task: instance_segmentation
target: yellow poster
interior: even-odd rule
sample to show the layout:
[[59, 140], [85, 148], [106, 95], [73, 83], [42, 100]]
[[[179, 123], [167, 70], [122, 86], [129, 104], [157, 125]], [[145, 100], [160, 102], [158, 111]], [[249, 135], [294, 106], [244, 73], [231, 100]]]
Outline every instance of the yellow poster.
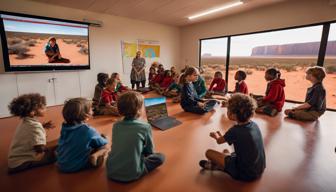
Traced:
[[138, 44], [134, 43], [123, 42], [122, 44], [123, 48], [122, 49], [124, 58], [125, 57], [129, 57], [134, 58], [136, 55], [137, 49], [137, 45]]
[[137, 45], [139, 46], [138, 48], [141, 52], [142, 50], [142, 55], [147, 58], [156, 58], [160, 57], [160, 46], [158, 45], [152, 45], [141, 44]]

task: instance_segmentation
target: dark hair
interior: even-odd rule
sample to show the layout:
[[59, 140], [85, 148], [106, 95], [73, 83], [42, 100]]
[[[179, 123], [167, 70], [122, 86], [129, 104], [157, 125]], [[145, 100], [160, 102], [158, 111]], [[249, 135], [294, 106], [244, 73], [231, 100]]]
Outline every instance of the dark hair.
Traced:
[[52, 36], [53, 37], [51, 37], [48, 39], [48, 43], [50, 43], [50, 41], [55, 41], [56, 43], [56, 38]]
[[281, 73], [278, 69], [274, 68], [270, 68], [266, 70], [266, 73], [270, 75], [272, 78], [272, 80], [279, 79], [280, 79], [281, 75]]
[[307, 74], [311, 74], [314, 78], [315, 77], [318, 82], [322, 82], [326, 75], [325, 69], [323, 67], [317, 66], [313, 66], [315, 67], [309, 67], [306, 72]]
[[141, 107], [142, 109], [143, 101], [143, 97], [140, 93], [133, 91], [129, 91], [124, 93], [118, 98], [117, 104], [118, 110], [120, 115], [125, 116], [126, 119], [135, 118], [139, 117], [141, 115], [139, 114]]
[[111, 74], [111, 79], [115, 79], [118, 74], [119, 76], [119, 73], [115, 73], [117, 72]]
[[222, 72], [218, 71], [216, 71], [214, 75], [215, 76], [219, 75], [223, 77], [223, 76]]
[[105, 86], [106, 82], [109, 77], [108, 78], [108, 74], [104, 73], [98, 73], [97, 76], [97, 80], [99, 85], [104, 86]]
[[81, 123], [86, 119], [89, 117], [92, 103], [88, 100], [84, 98], [74, 98], [65, 102], [65, 104], [62, 111], [63, 117], [65, 121], [66, 124], [73, 125]]
[[182, 73], [179, 78], [179, 80], [178, 84], [183, 85], [185, 82], [186, 84], [186, 75], [183, 73]]
[[238, 78], [239, 76], [238, 80], [245, 80], [247, 75], [245, 71], [239, 70], [235, 73], [238, 75]]
[[168, 77], [169, 74], [169, 72], [171, 77], [172, 73], [170, 70], [165, 70], [164, 73], [164, 77]]
[[256, 101], [251, 97], [247, 95], [239, 93], [236, 93], [232, 95], [232, 96], [228, 101], [228, 112], [236, 115], [238, 122], [245, 122], [250, 119], [253, 115], [257, 106]]
[[13, 115], [21, 117], [21, 118], [29, 116], [31, 112], [35, 111], [46, 106], [46, 98], [38, 93], [32, 93], [30, 94], [24, 94], [17, 97], [12, 100], [8, 106], [10, 113]]
[[191, 75], [195, 73], [198, 73], [198, 69], [194, 67], [188, 67], [185, 71], [184, 73], [186, 77], [187, 76]]

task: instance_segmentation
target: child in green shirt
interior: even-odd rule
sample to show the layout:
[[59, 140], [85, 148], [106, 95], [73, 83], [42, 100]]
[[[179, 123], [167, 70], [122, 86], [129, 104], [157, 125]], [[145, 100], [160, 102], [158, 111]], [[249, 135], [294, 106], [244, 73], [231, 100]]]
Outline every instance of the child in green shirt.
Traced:
[[143, 103], [143, 96], [139, 93], [131, 91], [124, 93], [119, 97], [117, 106], [120, 115], [124, 116], [124, 119], [114, 124], [112, 131], [112, 148], [106, 163], [107, 173], [107, 177], [112, 180], [122, 182], [130, 182], [138, 179], [142, 176], [152, 171], [164, 163], [165, 157], [162, 153], [154, 153], [154, 149], [151, 130], [151, 126], [147, 123], [137, 120], [140, 116]]

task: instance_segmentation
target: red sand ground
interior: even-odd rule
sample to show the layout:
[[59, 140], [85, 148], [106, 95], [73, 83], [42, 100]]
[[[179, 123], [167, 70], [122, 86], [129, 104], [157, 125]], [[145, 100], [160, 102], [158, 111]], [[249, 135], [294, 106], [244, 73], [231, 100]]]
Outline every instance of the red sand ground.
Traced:
[[[47, 64], [48, 60], [44, 53], [44, 49], [47, 42], [47, 40], [43, 40], [37, 39], [37, 44], [33, 47], [29, 47], [30, 51], [26, 53], [34, 56], [31, 58], [19, 59], [15, 58], [18, 56], [12, 54], [9, 56], [11, 65], [36, 65]], [[60, 38], [57, 42], [58, 46], [59, 46], [62, 57], [69, 59], [70, 59], [71, 62], [66, 65], [87, 65], [89, 61], [88, 59], [88, 55], [85, 55], [78, 52], [80, 48], [81, 47], [76, 47], [76, 44], [68, 44], [64, 43]]]

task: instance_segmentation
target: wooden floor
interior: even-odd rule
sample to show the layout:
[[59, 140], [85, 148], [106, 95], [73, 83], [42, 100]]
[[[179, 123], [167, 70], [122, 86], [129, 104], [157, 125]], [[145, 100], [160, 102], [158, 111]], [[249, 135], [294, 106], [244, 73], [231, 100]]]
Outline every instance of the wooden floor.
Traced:
[[[264, 191], [280, 192], [289, 191], [303, 191], [307, 192], [336, 191], [336, 156], [335, 152], [336, 140], [336, 112], [326, 112], [318, 122], [302, 123], [287, 119], [281, 114], [273, 118], [257, 115], [252, 119], [260, 126], [264, 140], [267, 163], [266, 169], [261, 180], [249, 183], [245, 183], [234, 180], [224, 173], [218, 172], [201, 171], [198, 165], [199, 160], [204, 158], [205, 149], [211, 148], [222, 150], [230, 146], [226, 145], [219, 146], [208, 136], [210, 131], [220, 130], [224, 132], [234, 123], [227, 119], [226, 109], [218, 106], [214, 112], [201, 116], [183, 112], [178, 104], [173, 104], [169, 99], [168, 104], [169, 114], [182, 121], [182, 125], [166, 131], [161, 131], [153, 128], [153, 133], [156, 150], [166, 155], [166, 161], [163, 166], [138, 181], [128, 184], [122, 184], [107, 180], [105, 173], [105, 166], [98, 169], [88, 170], [72, 174], [59, 173], [54, 165], [38, 168], [10, 176], [6, 175], [8, 149], [19, 118], [10, 118], [0, 119], [0, 190], [6, 192], [12, 191], [37, 192], [69, 191], [133, 191], [153, 192], [170, 191], [222, 191], [253, 191], [257, 192]], [[48, 140], [50, 141], [58, 138], [60, 130], [59, 128], [62, 121], [61, 114], [61, 106], [48, 108], [48, 114], [44, 119], [52, 119], [58, 127], [48, 132]], [[113, 117], [105, 116], [92, 119], [89, 123], [101, 132], [111, 136], [112, 125], [117, 119]], [[286, 103], [286, 107], [293, 105]], [[146, 96], [154, 96], [150, 94]]]

